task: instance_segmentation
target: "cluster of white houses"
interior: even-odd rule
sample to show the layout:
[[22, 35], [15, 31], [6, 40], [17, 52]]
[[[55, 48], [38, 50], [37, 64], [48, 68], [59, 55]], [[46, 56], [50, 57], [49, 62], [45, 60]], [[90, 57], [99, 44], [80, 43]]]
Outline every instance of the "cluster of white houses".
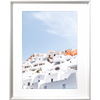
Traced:
[[77, 72], [77, 55], [72, 56], [68, 55], [64, 55], [63, 53], [59, 52], [49, 51], [48, 53], [40, 54], [35, 54], [27, 61], [23, 62], [22, 67], [22, 88], [25, 89], [76, 89], [77, 87], [77, 76], [76, 78]]

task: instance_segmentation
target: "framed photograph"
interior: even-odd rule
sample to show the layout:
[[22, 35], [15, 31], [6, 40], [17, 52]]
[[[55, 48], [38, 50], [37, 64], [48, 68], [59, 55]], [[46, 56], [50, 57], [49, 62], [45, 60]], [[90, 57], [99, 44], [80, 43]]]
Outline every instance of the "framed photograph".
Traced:
[[19, 1], [21, 0], [14, 1], [11, 0], [10, 3], [11, 10], [10, 14], [11, 22], [11, 53], [10, 80], [10, 100], [19, 99], [29, 100], [31, 99], [35, 100], [36, 99], [57, 99], [76, 100], [74, 99], [83, 100], [90, 100], [90, 94], [91, 88], [90, 83], [91, 79], [90, 70], [90, 0], [67, 0], [61, 1], [59, 0], [55, 1], [49, 0], [51, 1], [35, 1], [33, 0], [29, 1], [25, 0]]

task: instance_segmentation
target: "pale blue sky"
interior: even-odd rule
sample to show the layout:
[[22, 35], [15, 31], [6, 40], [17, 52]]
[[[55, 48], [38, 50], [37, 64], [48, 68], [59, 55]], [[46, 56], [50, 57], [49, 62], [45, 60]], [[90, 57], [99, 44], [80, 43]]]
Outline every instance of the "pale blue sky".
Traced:
[[29, 58], [32, 54], [37, 53], [44, 53], [49, 51], [50, 50], [60, 51], [66, 49], [73, 49], [77, 48], [77, 12], [59, 11], [48, 11], [50, 12], [44, 11], [23, 11], [22, 14], [22, 60], [24, 61]]

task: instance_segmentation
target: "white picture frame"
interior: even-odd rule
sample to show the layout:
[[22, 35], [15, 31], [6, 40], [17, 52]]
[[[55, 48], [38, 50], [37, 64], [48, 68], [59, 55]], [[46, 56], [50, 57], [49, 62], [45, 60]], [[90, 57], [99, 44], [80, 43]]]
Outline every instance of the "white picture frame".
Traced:
[[[94, 13], [94, 0], [62, 0], [64, 1], [58, 0], [54, 0], [56, 1], [50, 0], [43, 1], [41, 0], [7, 0], [6, 3], [6, 20], [7, 18], [6, 31], [6, 99], [9, 100], [28, 100], [43, 99], [47, 100], [50, 99], [52, 100], [57, 99], [76, 100], [74, 99], [85, 100], [94, 100], [94, 63], [93, 59], [94, 57], [93, 53], [94, 45], [94, 39], [93, 41], [94, 35]], [[55, 4], [55, 5], [59, 4], [63, 4], [72, 5], [72, 4], [74, 5], [78, 4], [79, 5], [78, 9], [75, 5], [76, 8], [71, 8], [71, 6], [68, 8], [71, 10], [75, 9], [78, 11], [80, 7], [80, 9], [79, 13], [80, 13], [82, 9], [83, 13], [83, 14], [85, 14], [85, 10], [87, 15], [80, 18], [80, 16], [79, 15], [80, 20], [79, 20], [78, 24], [80, 25], [81, 22], [85, 23], [81, 20], [81, 18], [86, 18], [85, 21], [87, 23], [86, 27], [83, 28], [88, 30], [84, 31], [84, 32], [88, 33], [86, 38], [83, 40], [81, 40], [83, 35], [84, 38], [87, 35], [78, 34], [78, 46], [79, 51], [77, 52], [80, 54], [79, 56], [78, 54], [79, 58], [84, 59], [85, 56], [82, 54], [84, 56], [83, 58], [79, 57], [81, 56], [82, 51], [81, 50], [85, 47], [80, 45], [86, 45], [86, 47], [85, 51], [87, 55], [86, 56], [87, 60], [84, 65], [87, 71], [86, 73], [87, 73], [83, 79], [84, 81], [85, 77], [87, 77], [85, 81], [87, 81], [86, 84], [85, 89], [81, 93], [77, 95], [77, 92], [75, 96], [74, 92], [71, 91], [73, 90], [64, 91], [60, 90], [49, 90], [43, 93], [49, 92], [47, 93], [51, 93], [51, 95], [49, 94], [39, 95], [41, 94], [33, 94], [37, 96], [35, 96], [24, 94], [26, 93], [30, 93], [30, 95], [32, 91], [28, 89], [27, 92], [20, 94], [23, 91], [20, 91], [18, 86], [21, 86], [20, 82], [16, 83], [18, 77], [21, 77], [20, 71], [18, 72], [18, 68], [16, 69], [16, 67], [22, 63], [21, 56], [18, 60], [18, 58], [16, 52], [18, 52], [20, 56], [21, 54], [22, 54], [21, 49], [15, 49], [17, 48], [21, 48], [22, 46], [21, 42], [20, 42], [22, 39], [22, 35], [20, 34], [22, 26], [21, 26], [22, 24], [18, 24], [19, 21], [21, 23], [21, 14], [20, 12], [24, 10], [40, 10], [38, 4], [41, 4], [42, 10], [45, 11], [45, 7], [43, 8], [44, 4], [49, 6], [49, 4]], [[59, 10], [63, 11], [65, 9], [66, 11], [66, 5], [64, 7], [60, 8], [59, 9], [55, 6], [52, 8], [45, 6], [47, 7], [46, 11], [55, 9], [54, 8], [59, 11]], [[61, 94], [64, 93], [64, 95], [58, 96], [59, 95], [53, 96], [53, 92], [61, 91]], [[33, 6], [28, 7], [26, 6], [30, 4], [34, 4], [34, 6], [35, 7], [31, 8]], [[39, 93], [42, 91], [40, 90], [34, 90], [33, 92]], [[83, 30], [82, 25], [81, 26], [79, 32]], [[79, 65], [83, 62], [79, 60]], [[69, 94], [69, 96], [68, 96], [65, 94], [69, 92]], [[18, 35], [14, 35], [17, 31]], [[18, 64], [16, 64], [16, 61], [17, 59], [18, 61]], [[82, 8], [81, 9], [81, 4], [84, 7]], [[23, 7], [20, 5], [24, 4], [24, 6]], [[17, 42], [17, 39], [19, 39], [19, 42]], [[16, 71], [18, 74], [20, 75], [16, 75]], [[16, 22], [15, 19], [17, 18], [18, 18]], [[16, 18], [16, 14], [18, 14], [18, 15]], [[18, 31], [19, 27], [21, 29]], [[80, 40], [82, 44], [79, 43]], [[82, 49], [79, 48], [83, 47], [82, 48]], [[82, 80], [78, 80], [81, 81], [83, 81]], [[71, 92], [73, 93], [71, 94], [70, 94]], [[85, 94], [85, 95], [82, 94], [86, 93]], [[26, 90], [22, 90], [25, 91], [26, 91]], [[16, 48], [15, 46], [16, 44]], [[87, 48], [87, 52], [86, 50]], [[80, 70], [82, 70], [81, 68]], [[78, 78], [80, 79], [80, 77]], [[18, 93], [19, 91], [19, 95]], [[81, 15], [82, 13], [80, 14]], [[86, 42], [87, 41], [89, 42]]]

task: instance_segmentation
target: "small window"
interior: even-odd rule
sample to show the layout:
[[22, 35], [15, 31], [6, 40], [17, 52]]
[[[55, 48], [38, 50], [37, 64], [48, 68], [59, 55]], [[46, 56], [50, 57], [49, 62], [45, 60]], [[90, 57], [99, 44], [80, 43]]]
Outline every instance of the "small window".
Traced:
[[50, 76], [50, 73], [49, 74]]
[[40, 80], [37, 81], [40, 82]]
[[34, 83], [31, 84], [34, 85]]
[[60, 64], [60, 62], [55, 62], [55, 66], [56, 65]]
[[53, 69], [50, 69], [51, 72]]
[[31, 61], [31, 63], [34, 63], [36, 61]]
[[33, 89], [32, 87], [31, 89]]
[[51, 82], [53, 82], [53, 79], [51, 79]]
[[29, 68], [31, 66], [25, 66], [25, 68]]
[[34, 67], [38, 66], [38, 64], [35, 64]]
[[61, 62], [64, 63], [64, 61]]
[[30, 82], [28, 82], [28, 86], [30, 86]]
[[41, 67], [39, 70], [42, 71]]
[[42, 65], [45, 65], [45, 63], [42, 63]]
[[41, 65], [42, 65], [42, 63], [38, 64]]
[[53, 55], [56, 56], [56, 54]]
[[70, 62], [71, 64], [71, 61]]
[[49, 56], [50, 58], [50, 55]]
[[25, 71], [21, 72], [24, 73], [25, 73]]
[[66, 89], [66, 84], [63, 84], [62, 87], [64, 89]]
[[47, 86], [44, 86], [44, 89], [47, 89]]
[[77, 70], [77, 67], [74, 69]]
[[48, 60], [45, 58], [43, 58], [43, 61]]
[[30, 71], [35, 71], [37, 69], [30, 69]]
[[70, 61], [70, 59], [68, 59], [65, 61]]
[[54, 61], [49, 62], [52, 64], [53, 62]]
[[56, 67], [55, 70], [60, 70], [60, 68], [58, 67]]

